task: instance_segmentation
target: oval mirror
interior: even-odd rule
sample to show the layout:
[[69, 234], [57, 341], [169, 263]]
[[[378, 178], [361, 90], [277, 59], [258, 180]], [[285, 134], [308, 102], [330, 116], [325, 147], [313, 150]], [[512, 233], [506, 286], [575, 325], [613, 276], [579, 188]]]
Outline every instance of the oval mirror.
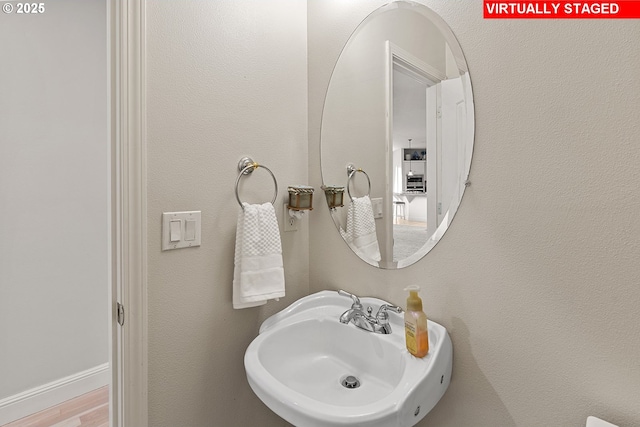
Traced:
[[454, 35], [442, 18], [424, 5], [399, 0], [373, 11], [357, 28], [344, 47], [334, 68], [326, 94], [321, 125], [321, 166], [323, 186], [334, 223], [349, 247], [365, 262], [381, 268], [401, 268], [413, 264], [427, 254], [443, 236], [456, 212], [468, 181], [474, 138], [474, 113], [470, 78], [462, 51]]

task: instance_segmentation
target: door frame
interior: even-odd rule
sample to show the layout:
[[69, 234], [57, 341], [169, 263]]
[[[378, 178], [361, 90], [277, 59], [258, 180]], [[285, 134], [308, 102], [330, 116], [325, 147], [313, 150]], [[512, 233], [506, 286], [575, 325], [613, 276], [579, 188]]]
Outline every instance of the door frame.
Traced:
[[[434, 88], [440, 93], [439, 83], [446, 79], [446, 75], [406, 50], [386, 39], [385, 44], [385, 67], [386, 131], [386, 165], [393, 165], [393, 99], [394, 65], [402, 68], [403, 72], [428, 86], [425, 95], [427, 99], [427, 151], [431, 153], [427, 158], [427, 197], [430, 203], [427, 203], [427, 218], [437, 218], [435, 201], [439, 200], [439, 194], [436, 190], [436, 185], [440, 178], [436, 174], [435, 163], [439, 155], [439, 149], [436, 143], [440, 138], [440, 121], [436, 110], [431, 112], [430, 108], [440, 103], [439, 96], [434, 99], [429, 95], [429, 89]], [[387, 172], [385, 197], [389, 202], [385, 203], [383, 215], [386, 219], [385, 232], [385, 252], [388, 258], [385, 263], [386, 268], [399, 268], [408, 265], [403, 259], [398, 262], [393, 262], [393, 207], [391, 202], [393, 198], [393, 174]], [[432, 236], [436, 229], [433, 225], [433, 221], [427, 221], [428, 235]]]
[[[111, 154], [111, 276], [110, 299], [112, 317], [110, 323], [110, 360], [111, 372], [110, 403], [110, 426], [115, 427], [144, 427], [148, 426], [147, 381], [147, 295], [146, 148], [145, 59], [145, 0], [111, 0], [107, 2], [109, 57], [109, 111]], [[117, 302], [124, 308], [124, 326], [117, 323]]]

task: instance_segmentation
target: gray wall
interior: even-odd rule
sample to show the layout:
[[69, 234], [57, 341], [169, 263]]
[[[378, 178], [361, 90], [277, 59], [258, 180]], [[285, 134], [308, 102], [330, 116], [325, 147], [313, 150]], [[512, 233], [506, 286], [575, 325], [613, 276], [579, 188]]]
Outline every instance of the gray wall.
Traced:
[[[310, 267], [311, 291], [344, 288], [361, 295], [373, 295], [404, 305], [404, 285], [420, 283], [427, 316], [448, 328], [454, 344], [453, 382], [442, 400], [420, 426], [583, 426], [587, 415], [596, 415], [623, 426], [640, 425], [640, 324], [637, 320], [640, 272], [639, 163], [640, 55], [640, 22], [636, 20], [482, 20], [482, 1], [424, 1], [450, 24], [464, 50], [471, 74], [476, 108], [476, 143], [471, 172], [471, 182], [453, 224], [441, 242], [421, 262], [400, 271], [378, 271], [358, 259], [341, 240], [324, 205], [314, 212], [310, 235]], [[308, 0], [309, 109], [309, 168], [311, 185], [321, 185], [318, 152], [320, 120], [324, 95], [333, 65], [350, 34], [360, 20], [384, 1]]]
[[108, 244], [109, 156], [107, 102], [106, 1], [57, 0], [45, 3], [45, 13], [38, 15], [0, 14], [0, 234], [2, 241], [0, 245], [0, 400], [15, 394], [108, 363]]
[[[276, 212], [281, 225], [287, 185], [307, 183], [307, 148], [306, 3], [295, 0], [187, 1], [147, 1], [148, 212], [149, 408], [149, 426], [271, 426], [287, 425], [263, 405], [248, 387], [243, 362], [244, 351], [258, 332], [259, 325], [268, 316], [308, 293], [308, 218], [304, 219], [298, 232], [282, 233], [286, 297], [258, 308], [233, 310], [231, 298], [236, 220], [239, 208], [234, 193], [238, 159], [247, 154], [274, 171], [280, 188]], [[161, 252], [161, 212], [202, 209], [202, 247]], [[264, 169], [243, 180], [241, 195], [247, 202], [264, 202], [272, 199], [273, 183]]]
[[[288, 297], [264, 307], [238, 311], [230, 308], [236, 210], [233, 192], [238, 158], [247, 153], [274, 170], [281, 186], [280, 201], [288, 184], [309, 182], [320, 190], [318, 134], [322, 103], [332, 67], [350, 33], [364, 16], [384, 1], [345, 0], [211, 1], [148, 1], [147, 44], [148, 51], [149, 393], [150, 426], [281, 426], [286, 424], [259, 402], [246, 383], [242, 357], [264, 318], [309, 292], [340, 287], [404, 304], [404, 285], [420, 282], [428, 316], [448, 327], [454, 344], [454, 373], [450, 390], [421, 426], [582, 426], [590, 413], [627, 426], [640, 424], [639, 329], [637, 319], [640, 226], [636, 220], [640, 199], [637, 189], [639, 84], [636, 77], [640, 59], [632, 42], [640, 37], [639, 21], [483, 21], [481, 2], [432, 1], [428, 3], [450, 23], [465, 51], [475, 89], [477, 136], [470, 186], [450, 230], [427, 258], [402, 271], [382, 271], [370, 267], [353, 255], [337, 234], [326, 207], [319, 203], [298, 232], [282, 234]], [[203, 246], [168, 252], [160, 252], [160, 216], [163, 211], [195, 209], [203, 211]], [[270, 181], [255, 179], [242, 190], [249, 202], [271, 197]]]

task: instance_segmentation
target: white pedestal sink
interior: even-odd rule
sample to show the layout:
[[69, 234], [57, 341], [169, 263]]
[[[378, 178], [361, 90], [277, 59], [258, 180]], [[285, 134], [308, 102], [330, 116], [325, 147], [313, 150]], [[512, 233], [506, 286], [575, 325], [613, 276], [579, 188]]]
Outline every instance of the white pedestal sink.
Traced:
[[[387, 335], [368, 332], [349, 324], [341, 324], [338, 319], [351, 305], [351, 300], [333, 291], [323, 291], [303, 298], [266, 320], [260, 328], [260, 333], [249, 346], [245, 354], [245, 367], [249, 384], [258, 397], [279, 416], [299, 427], [365, 426], [370, 427], [413, 426], [431, 410], [443, 395], [450, 382], [452, 366], [452, 344], [445, 328], [434, 322], [428, 322], [430, 352], [422, 359], [413, 357], [405, 348], [403, 314], [389, 313], [392, 333]], [[360, 298], [363, 305], [372, 307], [375, 313], [379, 306], [388, 302], [373, 298]]]

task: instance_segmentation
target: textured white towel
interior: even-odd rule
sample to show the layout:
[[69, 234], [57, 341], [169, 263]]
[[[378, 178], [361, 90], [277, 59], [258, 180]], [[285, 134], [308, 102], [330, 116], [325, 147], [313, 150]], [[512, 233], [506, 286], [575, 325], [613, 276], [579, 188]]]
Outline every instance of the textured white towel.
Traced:
[[375, 261], [380, 261], [381, 257], [378, 244], [375, 223], [371, 201], [368, 195], [354, 199], [348, 208], [346, 231], [340, 230], [345, 240], [354, 251], [361, 257]]
[[234, 276], [233, 281], [233, 305], [235, 309], [253, 307], [265, 304], [268, 299], [284, 297], [285, 293], [285, 285], [280, 234], [273, 204], [251, 205], [243, 202], [244, 209], [239, 212], [237, 224], [236, 239]]

